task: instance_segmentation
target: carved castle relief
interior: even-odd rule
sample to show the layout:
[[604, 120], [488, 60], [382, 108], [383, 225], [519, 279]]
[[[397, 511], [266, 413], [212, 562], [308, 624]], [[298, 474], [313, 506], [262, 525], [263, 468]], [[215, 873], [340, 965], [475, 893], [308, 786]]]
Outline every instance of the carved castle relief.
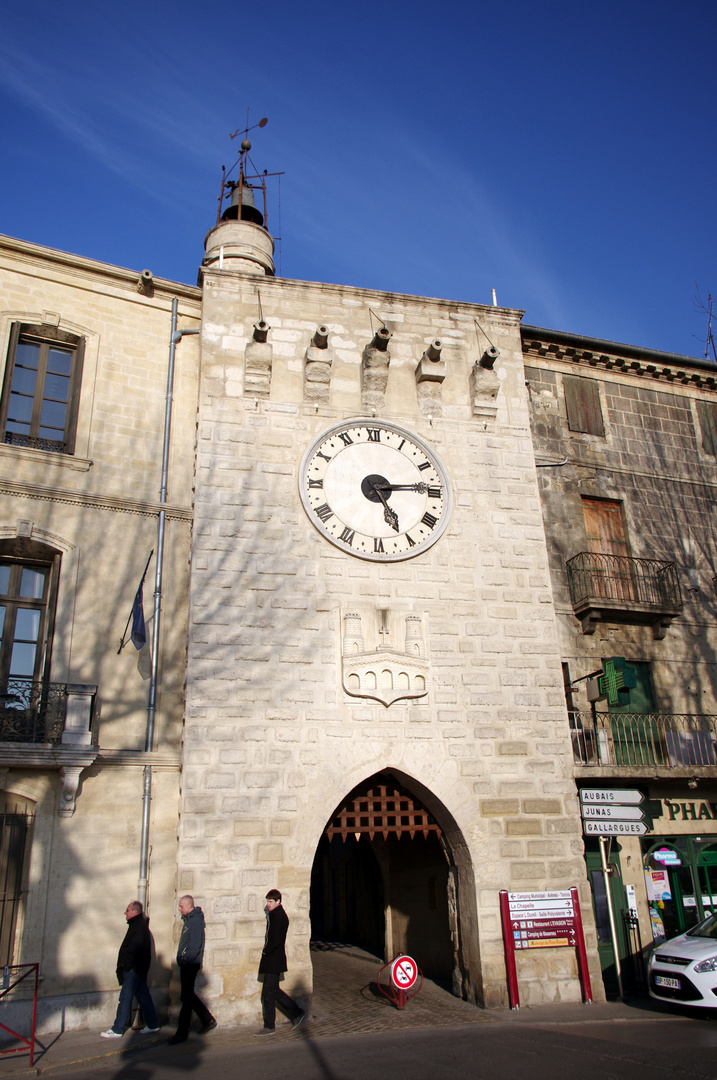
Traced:
[[[372, 635], [378, 643], [367, 650], [362, 628], [362, 616], [355, 611], [347, 612], [343, 617], [342, 660], [342, 683], [344, 691], [351, 696], [367, 698], [381, 702], [387, 708], [399, 700], [425, 698], [428, 692], [428, 679], [429, 663], [426, 657], [422, 618], [414, 613], [403, 616], [380, 608], [365, 618], [366, 625], [372, 624]], [[397, 648], [390, 643], [400, 636], [403, 649]]]

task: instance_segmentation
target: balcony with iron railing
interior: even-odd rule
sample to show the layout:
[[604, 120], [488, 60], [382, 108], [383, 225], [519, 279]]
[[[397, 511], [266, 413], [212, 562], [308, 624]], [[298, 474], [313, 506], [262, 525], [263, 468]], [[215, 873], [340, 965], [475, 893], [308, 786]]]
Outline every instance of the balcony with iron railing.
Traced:
[[11, 676], [0, 684], [0, 769], [4, 771], [9, 767], [25, 769], [57, 769], [61, 778], [57, 809], [58, 816], [69, 817], [74, 814], [80, 778], [83, 771], [94, 763], [99, 754], [94, 719], [97, 685], [53, 683]]
[[0, 744], [28, 744], [50, 746], [81, 747], [94, 745], [96, 741], [93, 729], [94, 704], [97, 687], [80, 684], [53, 683], [10, 676], [0, 687]]
[[637, 625], [651, 625], [655, 639], [663, 638], [671, 622], [684, 609], [675, 563], [590, 552], [581, 552], [566, 562], [571, 600], [575, 615], [581, 620], [583, 633], [594, 634], [597, 621], [604, 621]]
[[665, 776], [670, 774], [714, 776], [717, 768], [717, 715], [706, 714], [577, 712], [572, 710], [569, 714], [574, 763], [580, 769], [591, 769], [593, 775]]

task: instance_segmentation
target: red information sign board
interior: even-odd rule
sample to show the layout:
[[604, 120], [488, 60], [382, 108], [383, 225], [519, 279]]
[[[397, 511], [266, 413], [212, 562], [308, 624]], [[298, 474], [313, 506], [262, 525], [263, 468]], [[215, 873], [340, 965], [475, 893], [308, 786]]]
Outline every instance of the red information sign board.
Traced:
[[565, 890], [525, 893], [512, 893], [502, 890], [500, 894], [501, 913], [508, 979], [509, 996], [511, 1008], [520, 1007], [515, 956], [516, 951], [540, 948], [552, 948], [571, 947], [577, 949], [583, 1000], [586, 1004], [592, 1001], [591, 988], [578, 897], [576, 888]]

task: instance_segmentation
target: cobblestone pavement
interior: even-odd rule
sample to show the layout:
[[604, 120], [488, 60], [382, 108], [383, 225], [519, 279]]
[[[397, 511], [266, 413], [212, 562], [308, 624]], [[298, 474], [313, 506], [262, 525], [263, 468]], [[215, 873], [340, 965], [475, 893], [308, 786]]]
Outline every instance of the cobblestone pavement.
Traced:
[[[419, 993], [401, 1010], [379, 992], [376, 983], [381, 962], [374, 956], [354, 947], [313, 943], [312, 948], [314, 991], [309, 1020], [313, 1037], [381, 1031], [395, 1031], [424, 1026], [452, 1026], [495, 1021], [495, 1016], [455, 997], [426, 978]], [[382, 975], [382, 985], [388, 986], [388, 970]]]

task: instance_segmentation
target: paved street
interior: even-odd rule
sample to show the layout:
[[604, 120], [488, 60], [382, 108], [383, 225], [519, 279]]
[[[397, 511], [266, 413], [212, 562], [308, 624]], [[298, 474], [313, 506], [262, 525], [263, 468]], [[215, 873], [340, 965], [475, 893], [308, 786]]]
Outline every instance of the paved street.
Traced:
[[717, 1019], [699, 1014], [674, 1011], [642, 1001], [585, 1006], [572, 1004], [524, 1008], [516, 1012], [477, 1010], [428, 982], [402, 1013], [375, 992], [378, 962], [355, 949], [321, 949], [314, 955], [315, 989], [310, 1018], [295, 1032], [283, 1024], [270, 1039], [256, 1040], [252, 1028], [219, 1028], [201, 1040], [197, 1035], [178, 1047], [167, 1047], [168, 1028], [158, 1037], [129, 1032], [119, 1044], [102, 1041], [96, 1032], [73, 1032], [41, 1039], [48, 1051], [40, 1051], [32, 1071], [26, 1055], [2, 1059], [0, 1070], [11, 1076], [33, 1075], [88, 1080], [162, 1080], [192, 1075], [192, 1080], [220, 1080], [241, 1077], [266, 1080], [287, 1076], [295, 1080], [352, 1080], [406, 1076], [416, 1080], [455, 1080], [456, 1076], [488, 1077], [492, 1080], [594, 1080], [714, 1080], [717, 1075]]

